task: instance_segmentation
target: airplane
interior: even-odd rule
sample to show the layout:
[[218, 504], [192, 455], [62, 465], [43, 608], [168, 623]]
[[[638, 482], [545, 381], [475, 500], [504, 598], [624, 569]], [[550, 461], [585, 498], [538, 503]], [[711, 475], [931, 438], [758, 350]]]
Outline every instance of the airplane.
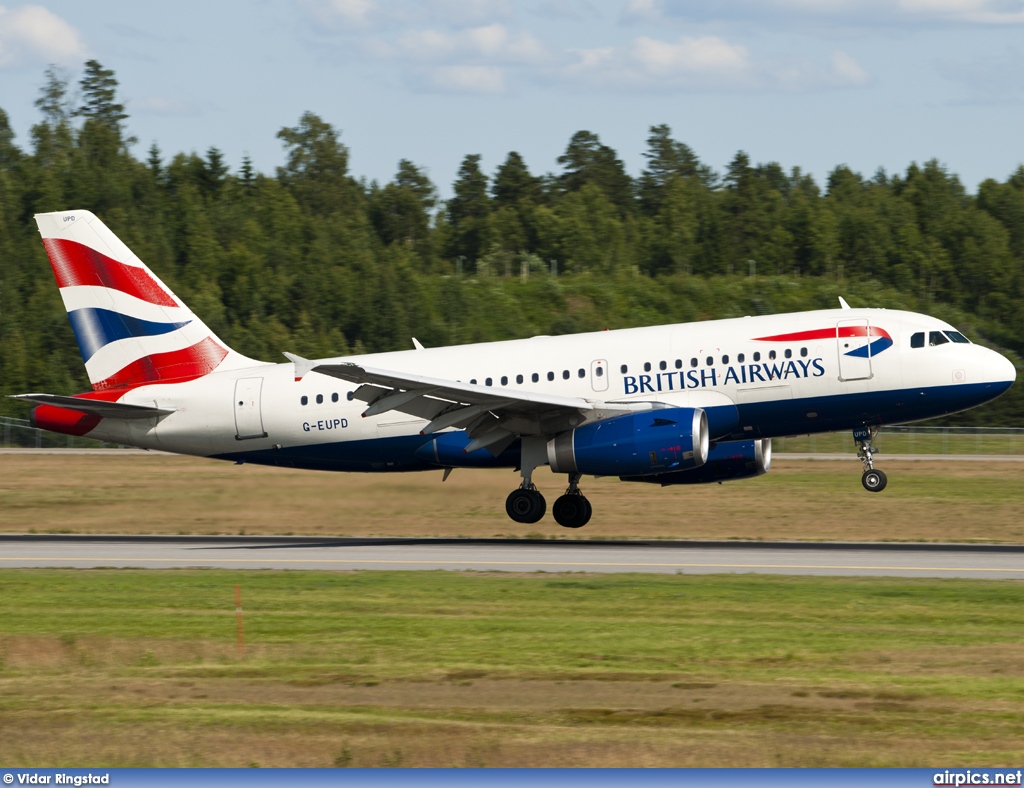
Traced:
[[1011, 386], [1017, 374], [1012, 363], [1000, 354], [971, 342], [951, 325], [927, 315], [895, 310], [852, 308], [841, 298], [838, 309], [667, 325], [426, 349], [415, 339], [411, 350], [312, 360], [287, 352], [283, 364], [247, 359], [224, 343], [94, 214], [79, 210], [39, 214], [35, 217], [93, 389], [73, 396], [36, 393], [13, 396], [34, 403], [31, 424], [46, 430], [149, 449], [244, 463], [330, 471], [399, 472], [465, 468], [501, 467], [518, 469], [522, 483], [507, 496], [506, 513], [517, 523], [536, 523], [546, 514], [546, 499], [533, 483], [533, 471], [544, 465], [568, 478], [568, 487], [551, 508], [559, 525], [578, 529], [590, 520], [593, 508], [578, 486], [583, 476], [604, 476], [663, 485], [715, 483], [759, 476], [770, 471], [772, 437], [851, 430], [863, 465], [862, 487], [878, 493], [888, 485], [885, 473], [874, 467], [874, 439], [880, 426], [922, 420], [971, 408], [996, 398]]

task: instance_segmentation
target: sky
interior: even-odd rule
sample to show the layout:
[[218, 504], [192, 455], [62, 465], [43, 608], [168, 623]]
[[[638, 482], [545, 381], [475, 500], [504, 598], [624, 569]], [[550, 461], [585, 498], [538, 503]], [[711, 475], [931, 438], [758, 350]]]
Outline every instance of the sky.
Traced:
[[902, 174], [911, 163], [937, 159], [973, 193], [985, 178], [1004, 180], [1024, 161], [1024, 0], [347, 0], [177, 0], [170, 4], [119, 0], [45, 0], [41, 3], [0, 5], [0, 107], [7, 112], [21, 148], [29, 148], [29, 128], [40, 119], [35, 106], [48, 64], [59, 66], [75, 85], [88, 58], [114, 70], [139, 159], [155, 141], [166, 155], [219, 148], [235, 171], [246, 154], [268, 175], [285, 160], [278, 130], [297, 125], [303, 112], [313, 111], [340, 131], [354, 176], [387, 183], [404, 157], [426, 170], [443, 197], [449, 197], [460, 163], [467, 154], [481, 154], [484, 172], [492, 173], [512, 150], [520, 152], [533, 173], [560, 172], [557, 160], [574, 132], [586, 129], [616, 150], [633, 176], [642, 172], [649, 128], [661, 123], [719, 173], [741, 149], [756, 163], [778, 162], [787, 170], [797, 166], [824, 185], [829, 172], [842, 163], [869, 178], [879, 169]]

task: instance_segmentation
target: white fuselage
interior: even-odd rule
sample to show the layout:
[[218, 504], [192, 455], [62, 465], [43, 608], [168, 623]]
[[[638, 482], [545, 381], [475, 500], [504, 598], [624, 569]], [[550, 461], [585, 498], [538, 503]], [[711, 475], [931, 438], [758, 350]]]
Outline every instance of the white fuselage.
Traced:
[[[655, 401], [682, 407], [737, 406], [739, 426], [712, 439], [727, 440], [812, 433], [924, 419], [968, 408], [998, 396], [1016, 378], [1012, 365], [998, 353], [974, 344], [954, 342], [912, 348], [912, 336], [954, 330], [940, 320], [911, 312], [870, 309], [841, 309], [650, 327], [366, 355], [332, 360], [516, 391], [533, 391], [603, 402]], [[363, 419], [366, 403], [348, 397], [357, 386], [313, 371], [296, 381], [294, 364], [290, 362], [213, 373], [186, 383], [147, 385], [128, 391], [120, 401], [175, 410], [163, 419], [103, 419], [90, 435], [101, 439], [185, 454], [287, 466], [360, 471], [413, 470], [437, 467], [414, 457], [426, 421], [395, 411]], [[866, 336], [845, 337], [842, 326], [870, 326]]]

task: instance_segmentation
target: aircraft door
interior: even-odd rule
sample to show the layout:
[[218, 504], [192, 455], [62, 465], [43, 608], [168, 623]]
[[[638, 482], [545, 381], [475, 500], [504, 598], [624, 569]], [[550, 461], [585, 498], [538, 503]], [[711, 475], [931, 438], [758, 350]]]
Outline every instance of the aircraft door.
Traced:
[[608, 377], [609, 372], [607, 361], [602, 359], [592, 361], [591, 366], [591, 378], [593, 390], [597, 392], [602, 392], [607, 390], [609, 386]]
[[839, 368], [839, 379], [843, 382], [869, 379], [873, 376], [871, 356], [871, 339], [868, 318], [839, 320], [836, 331]]
[[263, 378], [243, 378], [236, 381], [234, 396], [234, 408], [236, 427], [236, 439], [241, 440], [268, 437], [263, 427], [261, 408], [261, 391]]

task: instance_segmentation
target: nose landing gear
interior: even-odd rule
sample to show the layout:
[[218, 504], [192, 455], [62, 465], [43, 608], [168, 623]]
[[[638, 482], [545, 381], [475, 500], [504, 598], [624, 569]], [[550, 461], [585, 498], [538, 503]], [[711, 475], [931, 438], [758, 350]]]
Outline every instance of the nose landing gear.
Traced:
[[579, 489], [578, 485], [580, 474], [569, 474], [569, 487], [568, 487], [565, 494], [558, 498], [553, 506], [552, 511], [555, 520], [564, 527], [571, 528], [579, 528], [587, 524], [591, 518], [593, 510], [591, 504]]
[[860, 427], [854, 429], [853, 434], [854, 440], [858, 447], [857, 457], [862, 461], [864, 468], [862, 476], [862, 485], [869, 492], [881, 492], [887, 486], [887, 477], [885, 473], [874, 468], [873, 456], [878, 451], [872, 446], [872, 442], [877, 435], [878, 427]]

